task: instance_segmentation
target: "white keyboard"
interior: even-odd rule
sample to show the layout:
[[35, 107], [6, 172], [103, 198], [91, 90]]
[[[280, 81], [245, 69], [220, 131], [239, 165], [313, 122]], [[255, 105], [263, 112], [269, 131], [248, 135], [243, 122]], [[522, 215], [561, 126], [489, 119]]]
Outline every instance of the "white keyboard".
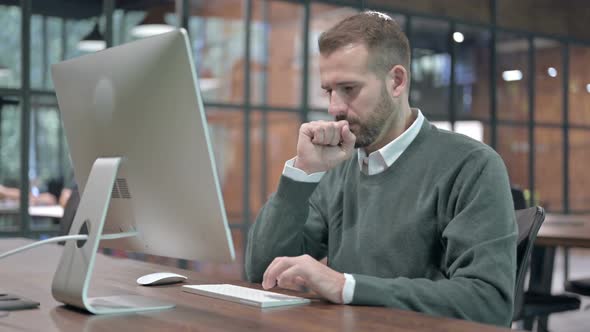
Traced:
[[264, 308], [292, 305], [306, 304], [311, 303], [309, 299], [266, 291], [228, 284], [209, 284], [205, 285], [186, 285], [182, 287], [184, 291], [192, 293], [216, 298], [259, 307]]

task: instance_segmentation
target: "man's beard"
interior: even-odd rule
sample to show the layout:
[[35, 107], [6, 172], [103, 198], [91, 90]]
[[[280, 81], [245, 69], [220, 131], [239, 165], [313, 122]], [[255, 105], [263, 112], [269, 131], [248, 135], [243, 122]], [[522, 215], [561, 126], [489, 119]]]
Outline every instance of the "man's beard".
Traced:
[[347, 120], [349, 124], [349, 129], [356, 125], [355, 131], [353, 131], [356, 137], [355, 148], [361, 148], [369, 146], [374, 143], [381, 133], [383, 129], [387, 124], [387, 120], [395, 110], [394, 111], [395, 105], [390, 99], [384, 86], [383, 86], [379, 102], [366, 120], [362, 123], [358, 117], [350, 118], [344, 115], [337, 115], [335, 121]]

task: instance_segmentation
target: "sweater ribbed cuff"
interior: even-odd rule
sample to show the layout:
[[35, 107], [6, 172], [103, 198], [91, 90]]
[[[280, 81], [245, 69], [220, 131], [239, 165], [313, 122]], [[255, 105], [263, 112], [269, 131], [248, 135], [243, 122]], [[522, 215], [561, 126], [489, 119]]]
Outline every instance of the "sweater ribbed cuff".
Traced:
[[352, 274], [355, 281], [354, 293], [351, 304], [360, 305], [369, 305], [373, 306], [378, 305], [378, 306], [385, 305], [384, 296], [383, 290], [379, 286], [378, 288], [379, 282], [375, 279], [379, 279], [378, 278], [370, 276], [358, 274]]

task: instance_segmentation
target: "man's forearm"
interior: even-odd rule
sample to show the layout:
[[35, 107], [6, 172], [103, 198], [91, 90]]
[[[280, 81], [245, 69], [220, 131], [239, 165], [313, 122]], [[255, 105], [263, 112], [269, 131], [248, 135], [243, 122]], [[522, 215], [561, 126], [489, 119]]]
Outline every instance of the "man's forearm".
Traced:
[[296, 256], [304, 253], [305, 245], [304, 225], [309, 215], [309, 198], [317, 185], [316, 183], [305, 183], [297, 182], [283, 176], [280, 181], [278, 190], [269, 200], [261, 210], [254, 224], [251, 228], [248, 237], [248, 246], [246, 252], [245, 266], [247, 279], [252, 282], [261, 282], [263, 273], [272, 260], [278, 256]]
[[430, 280], [425, 278], [415, 279], [402, 278], [388, 279], [355, 274], [356, 284], [352, 305], [364, 305], [383, 306], [420, 312], [431, 315], [438, 316], [451, 317], [506, 327], [510, 325], [513, 307], [512, 293], [506, 290], [507, 284], [498, 289], [498, 285], [479, 279], [464, 278], [444, 279], [437, 281]]

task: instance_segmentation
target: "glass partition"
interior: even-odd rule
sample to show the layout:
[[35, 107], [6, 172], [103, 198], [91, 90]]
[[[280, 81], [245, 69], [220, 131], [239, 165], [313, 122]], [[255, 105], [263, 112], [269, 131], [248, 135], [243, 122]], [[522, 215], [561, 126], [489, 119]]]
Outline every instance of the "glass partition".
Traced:
[[201, 92], [205, 102], [241, 104], [244, 100], [244, 41], [245, 37], [244, 28], [243, 9], [245, 1], [239, 0], [219, 0], [214, 2], [196, 1], [191, 1], [189, 24], [195, 67], [199, 75]]
[[563, 48], [561, 43], [551, 40], [538, 38], [534, 40], [535, 52], [535, 111], [534, 118], [536, 123], [542, 123], [563, 124], [563, 67], [562, 52]]
[[10, 6], [0, 5], [0, 25], [3, 29], [0, 29], [0, 54], [0, 88], [19, 88], [21, 85], [21, 11], [18, 6]]
[[20, 99], [12, 96], [0, 96], [0, 233], [5, 232], [16, 232], [20, 230], [20, 225], [18, 215], [19, 211], [18, 208], [19, 204], [18, 199], [20, 190], [19, 187], [21, 182], [20, 178], [21, 142], [21, 116]]
[[528, 59], [529, 43], [527, 39], [521, 36], [507, 33], [499, 33], [496, 45], [497, 69], [496, 67], [497, 109], [498, 119], [503, 120], [521, 121], [523, 122], [527, 121], [529, 117], [528, 80], [530, 80]]
[[457, 119], [475, 119], [488, 120], [490, 117], [490, 78], [491, 74], [490, 67], [490, 40], [491, 36], [490, 31], [486, 29], [463, 25], [457, 25], [455, 31], [452, 32], [452, 38], [456, 53], [455, 66], [455, 93], [454, 95], [455, 115]]
[[449, 113], [451, 58], [448, 39], [450, 30], [449, 22], [418, 18], [412, 18], [411, 23], [411, 28], [409, 37], [412, 50], [411, 79], [410, 105], [421, 109], [425, 116], [448, 117]]
[[254, 0], [253, 5], [253, 20], [250, 26], [252, 36], [250, 62], [251, 88], [250, 93], [252, 105], [268, 105], [276, 107], [299, 107], [301, 103], [302, 68], [303, 14], [303, 5], [290, 2], [262, 0]]

